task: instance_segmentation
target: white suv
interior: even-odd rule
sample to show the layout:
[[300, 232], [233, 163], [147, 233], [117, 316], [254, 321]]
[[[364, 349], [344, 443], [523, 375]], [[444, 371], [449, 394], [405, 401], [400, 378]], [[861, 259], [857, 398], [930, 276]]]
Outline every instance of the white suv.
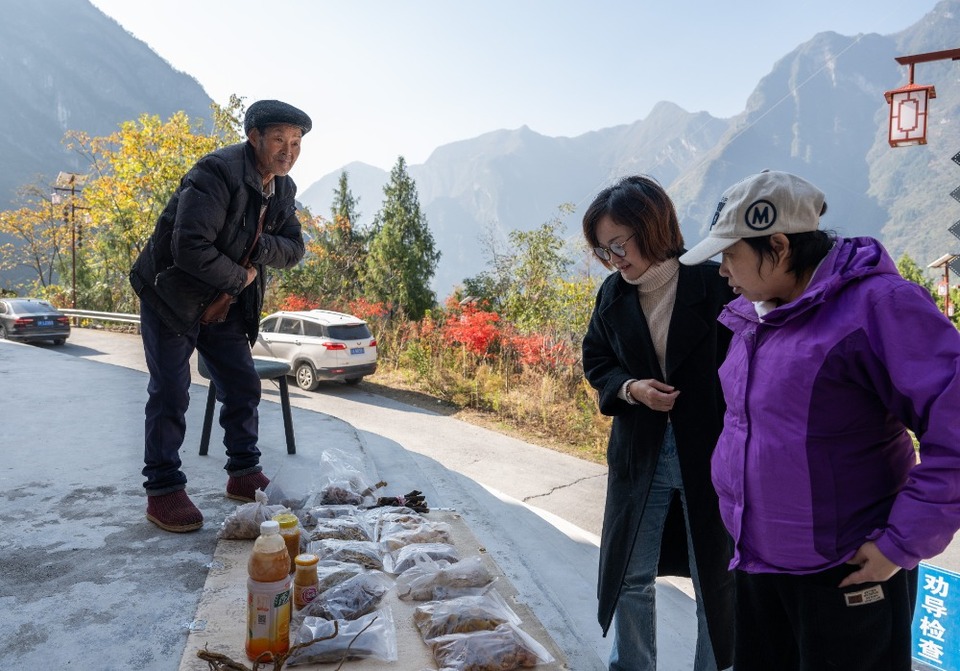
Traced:
[[374, 374], [377, 366], [377, 344], [365, 322], [357, 317], [337, 312], [316, 309], [309, 311], [275, 312], [261, 321], [258, 338], [253, 347], [253, 355], [277, 358], [288, 362], [299, 388], [310, 391], [315, 390], [321, 380], [341, 380], [348, 384], [358, 384], [364, 376]]

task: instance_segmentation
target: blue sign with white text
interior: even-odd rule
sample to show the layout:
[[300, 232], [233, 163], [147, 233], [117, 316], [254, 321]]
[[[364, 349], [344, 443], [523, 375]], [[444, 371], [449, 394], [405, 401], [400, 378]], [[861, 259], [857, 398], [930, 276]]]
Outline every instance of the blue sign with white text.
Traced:
[[922, 664], [922, 668], [941, 669], [947, 671], [960, 671], [960, 574], [922, 563], [919, 567], [918, 594], [913, 623], [912, 642], [912, 657]]

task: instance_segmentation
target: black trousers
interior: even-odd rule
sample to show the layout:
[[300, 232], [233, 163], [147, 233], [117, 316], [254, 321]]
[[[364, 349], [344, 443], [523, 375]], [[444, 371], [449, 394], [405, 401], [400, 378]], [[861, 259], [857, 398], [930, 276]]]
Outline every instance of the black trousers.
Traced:
[[145, 412], [145, 466], [142, 472], [146, 479], [144, 486], [149, 494], [164, 494], [184, 488], [187, 480], [181, 469], [180, 448], [184, 441], [191, 380], [190, 358], [196, 349], [203, 355], [216, 385], [218, 399], [222, 404], [219, 420], [223, 428], [227, 459], [225, 469], [231, 474], [242, 474], [258, 468], [260, 452], [257, 446], [258, 432], [258, 406], [261, 399], [261, 382], [255, 368], [238, 303], [233, 304], [224, 323], [195, 327], [187, 333], [177, 334], [169, 328], [146, 302], [141, 302], [141, 332], [147, 366], [150, 374]]
[[854, 585], [840, 589], [838, 584], [858, 567], [845, 564], [820, 573], [808, 575], [770, 574], [750, 574], [736, 570], [736, 612], [735, 671], [907, 671], [911, 669], [911, 629], [917, 590], [917, 569], [899, 571], [886, 582]]

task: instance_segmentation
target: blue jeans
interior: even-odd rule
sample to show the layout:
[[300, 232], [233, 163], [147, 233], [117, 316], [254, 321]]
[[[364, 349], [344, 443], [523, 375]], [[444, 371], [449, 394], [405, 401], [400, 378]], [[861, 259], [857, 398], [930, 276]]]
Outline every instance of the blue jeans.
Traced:
[[696, 597], [696, 609], [698, 632], [693, 671], [716, 671], [717, 667], [709, 636], [692, 548], [686, 498], [684, 493], [673, 427], [668, 423], [649, 494], [645, 503], [636, 540], [628, 564], [617, 605], [613, 624], [614, 638], [609, 667], [610, 671], [655, 671], [657, 658], [655, 584], [663, 530], [670, 503], [676, 493], [680, 494], [686, 526], [690, 570]]
[[219, 420], [224, 430], [224, 442], [228, 459], [225, 468], [232, 475], [242, 475], [259, 471], [258, 426], [258, 407], [261, 396], [261, 382], [256, 372], [239, 305], [234, 303], [224, 323], [195, 327], [187, 333], [177, 334], [166, 325], [146, 302], [141, 301], [141, 332], [146, 361], [150, 375], [145, 413], [145, 466], [141, 472], [146, 479], [144, 486], [148, 494], [159, 495], [183, 489], [188, 479], [181, 470], [179, 451], [184, 441], [191, 380], [190, 359], [195, 349], [203, 356], [217, 389], [217, 398], [222, 404]]

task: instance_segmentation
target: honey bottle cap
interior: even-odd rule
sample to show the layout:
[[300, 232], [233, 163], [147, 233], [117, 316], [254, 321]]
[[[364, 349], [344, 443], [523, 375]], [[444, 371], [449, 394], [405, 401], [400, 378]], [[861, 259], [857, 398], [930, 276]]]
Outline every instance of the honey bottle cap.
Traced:
[[308, 567], [317, 564], [320, 558], [315, 554], [307, 553], [296, 555], [295, 560], [294, 560], [297, 566], [301, 566]]
[[287, 529], [298, 526], [299, 519], [292, 513], [279, 513], [273, 517], [273, 521], [276, 521], [281, 529]]

